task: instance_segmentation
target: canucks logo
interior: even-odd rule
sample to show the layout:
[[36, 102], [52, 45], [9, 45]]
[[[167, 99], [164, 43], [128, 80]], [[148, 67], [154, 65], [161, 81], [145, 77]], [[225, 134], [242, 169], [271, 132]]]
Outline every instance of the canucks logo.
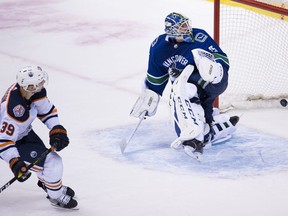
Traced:
[[181, 74], [182, 70], [177, 68], [176, 65], [176, 63], [174, 63], [168, 70], [169, 75], [175, 78], [179, 76]]

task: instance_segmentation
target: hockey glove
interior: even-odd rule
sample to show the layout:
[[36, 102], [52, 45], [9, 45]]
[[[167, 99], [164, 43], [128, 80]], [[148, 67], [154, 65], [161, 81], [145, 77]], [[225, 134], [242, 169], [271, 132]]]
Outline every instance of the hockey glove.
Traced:
[[142, 113], [147, 111], [147, 115], [150, 116], [151, 116], [155, 115], [158, 105], [160, 98], [160, 96], [155, 92], [149, 89], [145, 89], [145, 90], [142, 95], [138, 98], [129, 115], [137, 118], [141, 118]]
[[66, 129], [61, 125], [56, 125], [51, 129], [49, 133], [50, 139], [50, 145], [54, 147], [56, 151], [60, 151], [66, 147], [68, 146], [69, 142], [69, 138], [68, 138]]
[[13, 158], [9, 161], [9, 165], [14, 175], [17, 179], [19, 182], [23, 182], [27, 180], [31, 175], [31, 171], [30, 173], [27, 168], [25, 163], [18, 157], [14, 158]]

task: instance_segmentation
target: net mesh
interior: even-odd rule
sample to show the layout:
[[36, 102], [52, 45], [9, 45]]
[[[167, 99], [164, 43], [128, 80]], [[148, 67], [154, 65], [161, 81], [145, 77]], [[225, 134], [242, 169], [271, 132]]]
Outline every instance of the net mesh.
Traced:
[[259, 107], [259, 101], [252, 103], [248, 106], [246, 102], [261, 100], [276, 100], [279, 98], [287, 98], [288, 94], [288, 22], [286, 18], [280, 14], [276, 14], [246, 6], [242, 4], [226, 4], [230, 1], [222, 1], [220, 7], [220, 46], [227, 54], [230, 60], [229, 85], [225, 93], [220, 98], [220, 108], [232, 105], [235, 107], [240, 105], [242, 108]]

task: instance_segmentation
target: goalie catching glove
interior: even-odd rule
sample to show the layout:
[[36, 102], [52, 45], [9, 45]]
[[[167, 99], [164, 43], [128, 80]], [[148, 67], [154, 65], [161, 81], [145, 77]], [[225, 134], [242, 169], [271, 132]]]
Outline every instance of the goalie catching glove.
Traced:
[[56, 125], [50, 130], [49, 134], [50, 138], [50, 142], [49, 142], [51, 146], [55, 147], [56, 152], [57, 151], [61, 151], [64, 148], [68, 146], [69, 142], [69, 138], [68, 138], [66, 129], [61, 125]]
[[200, 49], [194, 49], [192, 51], [195, 63], [203, 80], [204, 80], [213, 84], [217, 84], [217, 83], [221, 82], [223, 75], [223, 68], [221, 64], [216, 62], [213, 55], [210, 53], [204, 50]]
[[146, 116], [151, 116], [155, 115], [158, 105], [160, 98], [160, 96], [156, 93], [153, 91], [149, 89], [145, 89], [145, 90], [142, 95], [138, 98], [129, 115], [137, 118], [141, 118], [143, 112], [147, 112]]

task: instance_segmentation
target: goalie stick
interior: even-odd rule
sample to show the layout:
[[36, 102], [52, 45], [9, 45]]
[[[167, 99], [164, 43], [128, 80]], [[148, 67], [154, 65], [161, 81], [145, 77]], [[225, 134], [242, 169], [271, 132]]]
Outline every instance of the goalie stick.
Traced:
[[[41, 156], [39, 157], [29, 165], [27, 166], [27, 170], [31, 169], [35, 164], [42, 160], [52, 151], [54, 151], [54, 147], [51, 146], [51, 147], [41, 154]], [[8, 188], [11, 184], [15, 182], [18, 179], [15, 177], [13, 178], [0, 188], [0, 193], [4, 190]]]
[[122, 155], [123, 154], [128, 144], [131, 140], [134, 135], [139, 127], [142, 121], [144, 120], [147, 113], [147, 111], [145, 111], [141, 114], [140, 119], [138, 123], [133, 131], [130, 135], [128, 139], [126, 139], [128, 140], [124, 139], [120, 142], [120, 147]]

